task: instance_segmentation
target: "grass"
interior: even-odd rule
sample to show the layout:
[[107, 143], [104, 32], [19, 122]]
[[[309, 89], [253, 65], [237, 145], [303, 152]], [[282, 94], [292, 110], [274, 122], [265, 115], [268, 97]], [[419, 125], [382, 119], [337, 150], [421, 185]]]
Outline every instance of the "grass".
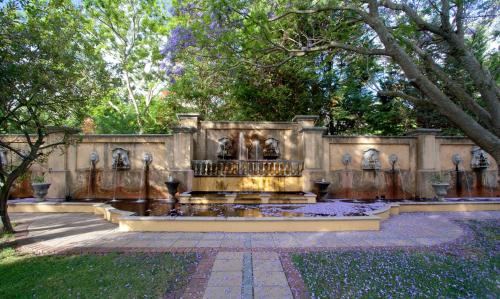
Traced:
[[[6, 243], [14, 240], [14, 234], [8, 232], [4, 232], [2, 223], [0, 221], [0, 249], [2, 248], [2, 244], [6, 244]], [[14, 228], [16, 227], [16, 223], [14, 222], [11, 223]]]
[[436, 298], [498, 298], [500, 291], [500, 220], [490, 221], [463, 221], [472, 231], [473, 237], [455, 244], [432, 249], [402, 250], [381, 249], [351, 250], [344, 250], [325, 252], [293, 254], [292, 260], [300, 272], [309, 291], [314, 298], [413, 298], [417, 297]]
[[193, 265], [197, 259], [195, 254], [174, 254], [170, 253], [140, 254], [122, 254], [114, 253], [99, 255], [43, 256], [21, 255], [17, 253], [12, 249], [8, 248], [0, 251], [0, 298], [160, 298], [164, 297], [165, 293], [182, 288], [187, 282], [189, 265]]

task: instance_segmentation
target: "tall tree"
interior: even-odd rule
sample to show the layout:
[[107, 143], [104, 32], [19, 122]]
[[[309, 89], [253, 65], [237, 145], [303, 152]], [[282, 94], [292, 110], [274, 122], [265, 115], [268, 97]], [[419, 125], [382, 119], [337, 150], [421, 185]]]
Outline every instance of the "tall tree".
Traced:
[[[315, 3], [307, 1], [277, 1], [276, 8], [270, 18], [262, 18], [259, 27], [262, 33], [262, 39], [267, 40], [269, 46], [266, 50], [281, 51], [288, 54], [288, 59], [318, 52], [348, 52], [387, 59], [399, 67], [400, 72], [407, 78], [403, 89], [395, 90], [380, 90], [379, 95], [404, 98], [415, 104], [423, 102], [429, 104], [447, 118], [500, 163], [500, 90], [489, 70], [475, 54], [470, 42], [471, 36], [477, 26], [489, 26], [498, 16], [499, 7], [497, 1], [397, 1], [370, 1], [322, 1]], [[312, 24], [324, 19], [330, 20], [314, 31], [287, 27], [290, 18], [298, 18]], [[365, 30], [358, 32], [352, 29], [357, 24], [362, 24]], [[453, 73], [447, 71], [447, 65], [451, 61], [455, 69]]]
[[[173, 1], [170, 22], [170, 34], [163, 50], [165, 56], [164, 65], [167, 74], [172, 81], [170, 97], [184, 99], [192, 109], [200, 112], [210, 119], [253, 120], [290, 120], [295, 114], [320, 114], [323, 118], [330, 114], [342, 115], [355, 121], [349, 123], [348, 130], [353, 133], [383, 132], [374, 128], [369, 113], [379, 107], [376, 95], [363, 86], [373, 80], [379, 70], [372, 59], [345, 54], [341, 57], [318, 52], [282, 63], [287, 58], [286, 54], [275, 51], [264, 52], [268, 41], [258, 39], [258, 29], [256, 25], [262, 11], [273, 9], [273, 4], [258, 3], [254, 7], [250, 2], [238, 1], [221, 1], [201, 0], [192, 2]], [[286, 26], [293, 28], [308, 26], [303, 20], [291, 20]], [[399, 133], [400, 129], [394, 130], [387, 126], [386, 133], [395, 134]], [[309, 27], [310, 30], [323, 26], [319, 23]]]
[[[67, 119], [83, 113], [82, 109], [87, 101], [100, 97], [105, 87], [101, 82], [107, 82], [103, 64], [96, 52], [95, 45], [89, 44], [82, 34], [85, 22], [79, 10], [75, 8], [70, 0], [53, 1], [40, 0], [36, 1], [8, 1], [0, 9], [0, 135], [17, 133], [14, 139], [4, 136], [0, 137], [0, 150], [7, 150], [14, 158], [12, 164], [0, 168], [0, 215], [5, 230], [10, 232], [14, 231], [7, 213], [7, 201], [10, 190], [16, 180], [27, 171], [32, 164], [56, 147], [66, 144], [72, 131], [67, 129], [54, 129], [54, 126], [59, 126], [65, 123]], [[48, 135], [62, 133], [58, 139], [48, 139]]]
[[[107, 118], [111, 114], [128, 115], [131, 110], [135, 123], [131, 124], [135, 131], [142, 133], [148, 131], [151, 108], [156, 109], [154, 101], [160, 98], [160, 93], [167, 83], [165, 73], [159, 67], [163, 57], [160, 53], [160, 48], [164, 41], [167, 33], [167, 10], [165, 2], [160, 0], [85, 0], [83, 3], [84, 11], [91, 21], [87, 29], [107, 63], [108, 68], [116, 81], [114, 94], [102, 100], [99, 108], [93, 111], [99, 115], [103, 112]], [[126, 116], [119, 121], [126, 122]]]

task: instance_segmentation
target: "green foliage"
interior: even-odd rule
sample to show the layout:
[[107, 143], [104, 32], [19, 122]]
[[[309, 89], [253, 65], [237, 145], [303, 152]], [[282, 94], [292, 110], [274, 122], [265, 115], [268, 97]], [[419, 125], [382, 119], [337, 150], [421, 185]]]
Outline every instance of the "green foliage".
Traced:
[[[160, 68], [162, 57], [160, 53], [160, 48], [167, 32], [166, 5], [163, 1], [151, 0], [118, 1], [110, 0], [96, 1], [88, 0], [83, 2], [83, 11], [89, 22], [87, 28], [87, 38], [96, 43], [97, 47], [106, 63], [106, 68], [111, 75], [111, 80], [113, 87], [109, 94], [95, 102], [89, 109], [89, 115], [94, 119], [99, 133], [165, 133], [175, 119], [172, 110], [178, 106], [163, 99], [161, 92], [167, 85], [165, 73]], [[156, 113], [160, 112], [168, 112], [161, 116]]]
[[24, 6], [8, 1], [0, 10], [0, 81], [0, 133], [25, 132], [33, 132], [42, 125], [63, 125], [70, 119], [81, 119], [87, 101], [100, 97], [103, 91], [106, 74], [103, 68], [103, 64], [95, 48], [83, 35], [85, 20], [77, 9], [73, 7], [70, 1], [38, 1], [22, 2]]
[[163, 297], [168, 292], [179, 289], [186, 285], [188, 276], [188, 267], [196, 262], [195, 254], [120, 254], [51, 256], [20, 255], [12, 249], [5, 249], [0, 251], [0, 297], [5, 298], [104, 298], [156, 298]]
[[[264, 36], [271, 33], [264, 20], [281, 5], [276, 3], [203, 0], [189, 4], [179, 1], [173, 1], [173, 15], [170, 21], [171, 34], [166, 46], [169, 50], [165, 55], [171, 68], [182, 67], [183, 73], [170, 75], [174, 83], [170, 88], [172, 98], [184, 101], [195, 111], [201, 112], [206, 119], [290, 121], [297, 114], [318, 114], [324, 120], [333, 118], [342, 134], [401, 134], [415, 126], [415, 119], [410, 106], [395, 99], [386, 99], [382, 104], [373, 90], [367, 86], [374, 82], [381, 70], [374, 59], [361, 57], [347, 53], [321, 51], [286, 61], [288, 55], [279, 51], [269, 49], [269, 41]], [[358, 33], [362, 36], [358, 42], [370, 46], [369, 38], [363, 35], [362, 25], [349, 28], [329, 22], [330, 15], [324, 14], [311, 23], [305, 18], [288, 19], [280, 25], [283, 31], [298, 29], [309, 32], [320, 32], [336, 38], [345, 38]], [[282, 3], [282, 11], [286, 5]]]
[[44, 183], [45, 181], [45, 177], [42, 175], [36, 175], [32, 177], [31, 182], [34, 183]]

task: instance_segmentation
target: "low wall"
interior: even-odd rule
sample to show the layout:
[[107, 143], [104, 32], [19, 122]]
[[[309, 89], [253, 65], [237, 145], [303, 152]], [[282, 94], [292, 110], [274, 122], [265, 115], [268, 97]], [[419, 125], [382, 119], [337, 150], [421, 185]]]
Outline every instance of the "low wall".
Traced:
[[400, 213], [425, 212], [461, 212], [484, 211], [500, 211], [500, 201], [489, 202], [444, 202], [414, 203], [407, 202], [390, 204], [378, 210], [371, 212], [369, 216], [337, 217], [273, 217], [266, 218], [238, 217], [184, 217], [150, 216], [146, 217], [134, 216], [129, 212], [116, 209], [106, 204], [80, 203], [52, 203], [48, 202], [36, 203], [17, 203], [8, 205], [8, 211], [22, 213], [30, 212], [55, 213], [94, 213], [113, 223], [117, 223], [121, 231], [168, 232], [324, 232], [347, 231], [373, 231], [380, 230], [380, 222]]
[[367, 230], [380, 230], [380, 218], [367, 216], [361, 217], [326, 217], [322, 218], [294, 217], [259, 218], [231, 217], [224, 218], [214, 217], [180, 217], [176, 218], [168, 217], [122, 217], [119, 222], [120, 229], [124, 231], [168, 231], [173, 232], [177, 231], [188, 232], [321, 232]]

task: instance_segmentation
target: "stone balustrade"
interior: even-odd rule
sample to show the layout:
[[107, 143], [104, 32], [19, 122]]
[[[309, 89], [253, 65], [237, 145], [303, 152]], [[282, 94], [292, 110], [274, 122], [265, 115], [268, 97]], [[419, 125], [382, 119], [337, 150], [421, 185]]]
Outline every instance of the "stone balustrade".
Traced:
[[303, 161], [293, 160], [192, 160], [192, 168], [194, 172], [194, 176], [301, 176], [304, 165], [303, 166]]

